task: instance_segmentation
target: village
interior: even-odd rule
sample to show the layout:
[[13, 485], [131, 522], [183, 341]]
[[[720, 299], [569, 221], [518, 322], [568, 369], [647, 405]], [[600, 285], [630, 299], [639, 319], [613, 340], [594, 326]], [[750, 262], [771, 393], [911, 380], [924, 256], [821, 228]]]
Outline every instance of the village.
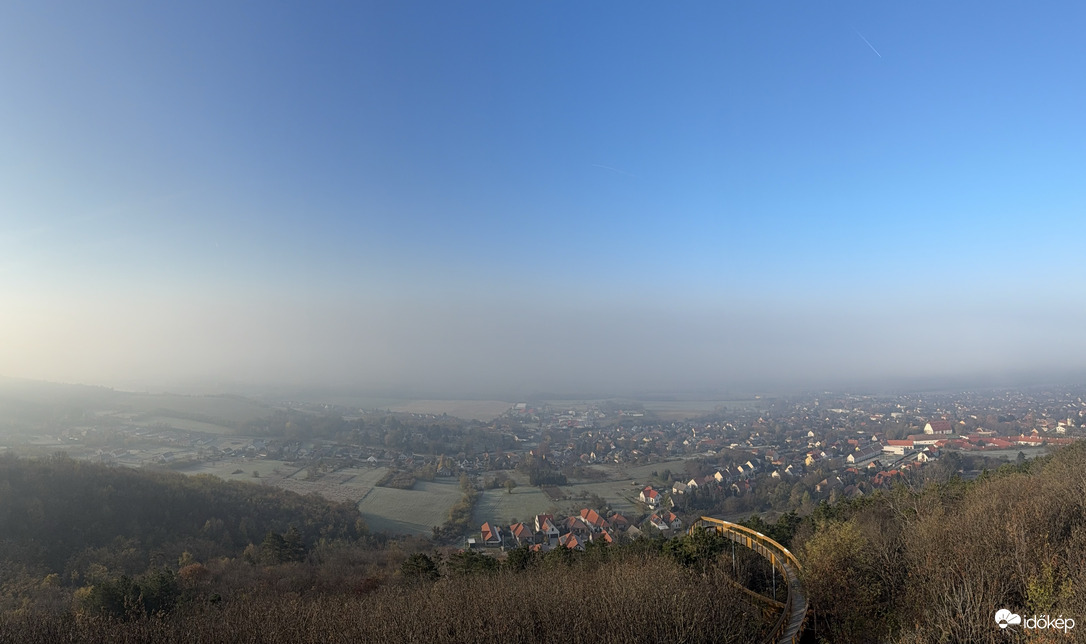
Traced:
[[[644, 536], [670, 536], [684, 527], [684, 521], [672, 510], [689, 494], [716, 489], [740, 498], [754, 489], [758, 476], [768, 472], [768, 478], [777, 480], [802, 476], [807, 469], [828, 463], [829, 455], [817, 447], [808, 451], [803, 464], [782, 462], [771, 449], [766, 452], [767, 463], [760, 466], [751, 461], [718, 469], [711, 474], [674, 481], [669, 490], [661, 491], [650, 485], [640, 491], [638, 499], [645, 512], [633, 521], [621, 513], [609, 511], [605, 517], [595, 509], [583, 508], [576, 515], [565, 517], [541, 514], [528, 523], [519, 522], [505, 525], [487, 521], [481, 525], [479, 538], [468, 537], [468, 548], [505, 548], [526, 546], [531, 550], [545, 552], [558, 546], [581, 551], [587, 544], [599, 541], [607, 543]], [[941, 455], [945, 449], [973, 452], [1065, 445], [1077, 439], [1072, 437], [1042, 437], [1036, 429], [1029, 435], [1000, 437], [987, 430], [979, 430], [964, 436], [956, 436], [950, 420], [934, 420], [924, 425], [923, 432], [903, 439], [886, 439], [882, 443], [879, 436], [873, 436], [870, 443], [848, 438], [849, 451], [841, 462], [843, 475], [854, 482], [864, 469], [870, 474], [872, 487], [883, 487]], [[855, 482], [846, 485], [841, 475], [821, 480], [815, 487], [816, 492], [840, 490], [847, 497], [863, 495], [862, 489]]]
[[[128, 467], [156, 467], [275, 486], [354, 503], [373, 529], [395, 534], [460, 534], [461, 542], [480, 547], [516, 545], [582, 547], [592, 541], [675, 531], [703, 514], [736, 520], [754, 513], [810, 512], [820, 503], [861, 496], [899, 484], [978, 475], [984, 470], [1021, 462], [1086, 436], [1086, 406], [1082, 389], [877, 395], [821, 394], [745, 399], [714, 404], [652, 401], [520, 402], [490, 420], [461, 419], [439, 413], [413, 413], [292, 401], [268, 408], [271, 415], [238, 424], [158, 410], [153, 414], [103, 413], [34, 433], [32, 440], [8, 436], [6, 446], [19, 451], [66, 451], [74, 457]], [[465, 520], [450, 524], [452, 509], [463, 502], [462, 477], [476, 490]]]

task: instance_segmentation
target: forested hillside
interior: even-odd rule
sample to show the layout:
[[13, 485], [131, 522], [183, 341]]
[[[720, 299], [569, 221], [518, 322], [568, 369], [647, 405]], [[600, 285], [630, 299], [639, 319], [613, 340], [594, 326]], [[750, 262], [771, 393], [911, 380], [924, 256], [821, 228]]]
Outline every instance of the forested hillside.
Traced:
[[201, 560], [242, 555], [248, 544], [260, 543], [270, 534], [290, 537], [298, 548], [310, 549], [321, 540], [356, 540], [367, 532], [353, 504], [337, 504], [315, 496], [304, 497], [268, 486], [225, 481], [211, 476], [190, 477], [174, 473], [103, 466], [57, 456], [44, 459], [0, 458], [0, 561], [6, 566], [18, 566], [42, 575], [57, 573], [65, 579], [79, 579], [94, 564], [120, 573], [135, 574], [151, 566], [177, 561], [184, 553]]
[[[520, 547], [501, 559], [471, 551], [427, 551], [421, 542], [383, 543], [367, 539], [322, 541], [298, 556], [280, 557], [285, 539], [276, 539], [272, 531], [260, 544], [248, 544], [240, 556], [201, 559], [186, 551], [174, 562], [153, 551], [160, 563], [133, 577], [99, 562], [126, 551], [125, 539], [93, 551], [98, 557], [77, 580], [22, 571], [4, 580], [5, 605], [0, 612], [0, 642], [273, 642], [530, 642], [554, 639], [572, 642], [649, 642], [670, 641], [744, 643], [758, 639], [767, 626], [759, 611], [747, 604], [731, 580], [731, 562], [720, 559], [726, 543], [720, 536], [701, 532], [669, 540], [639, 540], [620, 547], [594, 543], [584, 553], [558, 548], [543, 555]], [[748, 582], [759, 574], [753, 553], [740, 566]], [[23, 462], [14, 465], [53, 471], [56, 463]], [[5, 562], [11, 572], [20, 564], [13, 556]], [[280, 507], [282, 514], [301, 509]]]

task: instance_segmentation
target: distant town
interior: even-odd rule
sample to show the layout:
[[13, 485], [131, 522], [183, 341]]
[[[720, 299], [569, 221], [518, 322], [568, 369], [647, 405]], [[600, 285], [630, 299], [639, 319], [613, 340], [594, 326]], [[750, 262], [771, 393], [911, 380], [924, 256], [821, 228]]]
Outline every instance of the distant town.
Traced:
[[262, 401], [225, 397], [88, 397], [48, 414], [8, 396], [6, 425], [0, 427], [0, 452], [35, 454], [63, 451], [75, 458], [132, 467], [155, 467], [270, 485], [356, 504], [371, 530], [429, 537], [443, 543], [481, 549], [518, 547], [584, 549], [589, 543], [676, 533], [704, 514], [733, 520], [757, 514], [811, 513], [819, 504], [859, 497], [898, 485], [916, 487], [927, 481], [980, 477], [985, 470], [1016, 466], [1055, 447], [1086, 437], [1086, 387], [1055, 387], [1043, 389], [862, 395], [822, 393], [799, 396], [752, 397], [715, 404], [710, 410], [664, 401], [521, 401], [489, 420], [466, 420], [439, 413], [416, 413], [298, 401]]

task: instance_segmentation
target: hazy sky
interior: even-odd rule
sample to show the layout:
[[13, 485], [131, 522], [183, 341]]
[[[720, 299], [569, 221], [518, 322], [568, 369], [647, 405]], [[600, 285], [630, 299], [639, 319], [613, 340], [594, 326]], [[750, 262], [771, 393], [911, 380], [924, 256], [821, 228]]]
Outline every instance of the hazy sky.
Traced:
[[459, 393], [698, 388], [862, 382], [874, 379], [1086, 371], [1086, 82], [1086, 5], [1076, 2], [1036, 4], [985, 2], [735, 2], [689, 3], [364, 2], [2, 3], [0, 14], [0, 375], [125, 386], [161, 387], [183, 382], [359, 386]]

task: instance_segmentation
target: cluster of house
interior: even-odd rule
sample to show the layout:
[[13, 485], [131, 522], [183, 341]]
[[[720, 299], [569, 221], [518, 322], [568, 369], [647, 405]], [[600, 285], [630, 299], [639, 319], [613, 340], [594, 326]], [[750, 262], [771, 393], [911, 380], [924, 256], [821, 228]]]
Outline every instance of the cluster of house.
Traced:
[[584, 508], [577, 515], [563, 518], [548, 514], [536, 515], [530, 523], [519, 522], [506, 526], [502, 526], [488, 522], [482, 524], [479, 540], [468, 538], [469, 547], [513, 548], [525, 546], [535, 551], [544, 552], [559, 547], [583, 551], [588, 543], [597, 541], [610, 544], [621, 538], [635, 538], [651, 527], [667, 536], [683, 528], [683, 523], [677, 515], [669, 511], [654, 512], [638, 526], [619, 513], [612, 513], [605, 517], [595, 510]]
[[1011, 449], [1019, 447], [1035, 447], [1045, 445], [1064, 445], [1073, 442], [1075, 438], [1058, 438], [1040, 435], [1035, 429], [1031, 435], [1007, 436], [999, 436], [989, 430], [979, 430], [964, 436], [954, 434], [950, 421], [931, 421], [926, 425], [924, 433], [911, 435], [904, 439], [890, 439], [882, 443], [877, 442], [859, 446], [845, 458], [849, 465], [864, 466], [879, 460], [882, 455], [903, 457], [915, 451], [915, 461], [924, 462], [939, 455], [942, 448], [948, 448], [966, 451]]
[[[865, 443], [854, 440], [847, 441], [853, 449], [845, 458], [847, 467], [843, 472], [858, 474], [861, 467], [873, 472], [871, 483], [877, 487], [887, 484], [895, 477], [941, 455], [944, 448], [966, 451], [997, 450], [1046, 445], [1066, 445], [1077, 439], [1042, 436], [1035, 430], [1028, 436], [999, 436], [989, 430], [978, 430], [965, 436], [955, 435], [952, 422], [944, 420], [935, 420], [925, 424], [924, 433], [909, 436], [899, 440], [891, 439], [881, 442], [876, 439], [871, 443]], [[842, 485], [839, 476], [836, 481], [832, 478], [825, 479], [816, 487], [816, 491], [831, 490], [840, 487], [846, 496], [861, 494], [856, 486]], [[813, 461], [825, 456], [825, 452], [814, 450], [808, 453], [808, 458]], [[888, 463], [888, 469], [880, 469]]]
[[[754, 477], [763, 472], [766, 467], [754, 460], [749, 460], [742, 464], [729, 466], [717, 469], [714, 473], [698, 477], [694, 477], [685, 482], [677, 481], [672, 484], [671, 494], [684, 494], [699, 489], [711, 486], [729, 486], [732, 492], [737, 495], [742, 495], [752, 490]], [[774, 468], [771, 473], [772, 478], [779, 478], [783, 475], [792, 476], [802, 475], [802, 468], [797, 464], [788, 464], [781, 468]], [[653, 507], [658, 503], [653, 496], [646, 492], [652, 488], [646, 488], [642, 493], [640, 500]]]
[[[952, 424], [945, 420], [934, 420], [926, 424], [922, 434], [911, 435], [906, 439], [897, 440], [893, 439], [883, 440], [881, 434], [872, 435], [870, 441], [849, 438], [845, 447], [849, 450], [844, 457], [846, 467], [873, 469], [884, 463], [899, 462], [911, 455], [911, 460], [923, 463], [939, 455], [939, 448], [945, 446], [954, 437]], [[829, 457], [826, 451], [817, 448], [808, 451], [805, 464], [810, 466], [819, 461]]]

